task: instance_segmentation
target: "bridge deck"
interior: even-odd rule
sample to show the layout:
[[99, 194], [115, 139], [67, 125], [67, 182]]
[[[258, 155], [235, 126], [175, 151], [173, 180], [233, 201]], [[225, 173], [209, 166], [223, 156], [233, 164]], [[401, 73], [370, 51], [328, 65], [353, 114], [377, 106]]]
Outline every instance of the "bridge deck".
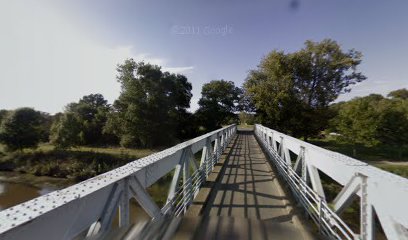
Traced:
[[272, 170], [264, 155], [252, 132], [240, 132], [236, 143], [229, 158], [226, 162], [223, 170], [222, 177], [215, 186], [211, 199], [208, 200], [203, 216], [223, 216], [238, 217], [265, 220], [284, 223], [290, 223], [292, 217], [286, 208], [287, 204], [287, 200], [275, 179], [275, 174]]
[[201, 215], [200, 219], [197, 224], [193, 224], [194, 220], [190, 218], [182, 222], [190, 221], [190, 224], [180, 224], [180, 226], [190, 226], [183, 229], [179, 229], [177, 238], [191, 230], [192, 225], [197, 225], [193, 238], [194, 239], [311, 239], [311, 235], [300, 225], [289, 200], [285, 194], [276, 178], [276, 174], [270, 166], [267, 159], [255, 138], [252, 131], [239, 131], [228, 156], [225, 161], [217, 181], [213, 187]]

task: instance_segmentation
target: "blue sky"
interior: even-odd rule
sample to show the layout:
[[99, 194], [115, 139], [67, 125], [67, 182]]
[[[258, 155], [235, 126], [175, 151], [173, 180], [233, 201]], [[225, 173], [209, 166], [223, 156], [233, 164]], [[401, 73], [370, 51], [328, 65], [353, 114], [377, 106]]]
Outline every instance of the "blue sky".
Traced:
[[120, 87], [115, 78], [115, 69], [117, 64], [130, 57], [161, 65], [165, 70], [186, 75], [193, 84], [192, 110], [196, 110], [202, 84], [214, 79], [230, 80], [241, 86], [249, 70], [255, 68], [262, 57], [275, 48], [289, 52], [301, 49], [306, 39], [319, 41], [325, 38], [331, 38], [339, 42], [345, 50], [354, 48], [362, 52], [364, 56], [360, 69], [369, 79], [353, 88], [352, 92], [341, 96], [338, 100], [345, 100], [374, 92], [384, 94], [398, 88], [408, 88], [408, 1], [322, 1], [318, 0], [302, 1], [238, 1], [156, 1], [133, 1], [127, 0], [113, 1], [61, 1], [39, 0], [35, 1], [0, 0], [0, 110], [26, 106], [53, 113], [61, 111], [66, 104], [77, 100], [85, 94], [102, 93], [111, 103], [119, 96]]

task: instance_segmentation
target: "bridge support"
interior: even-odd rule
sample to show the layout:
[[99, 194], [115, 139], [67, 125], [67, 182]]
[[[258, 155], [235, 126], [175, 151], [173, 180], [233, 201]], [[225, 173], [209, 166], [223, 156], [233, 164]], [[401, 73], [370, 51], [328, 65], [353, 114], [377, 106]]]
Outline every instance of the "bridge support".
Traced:
[[360, 173], [356, 173], [343, 188], [336, 197], [333, 201], [333, 208], [336, 213], [340, 214], [360, 195], [360, 233], [361, 239], [366, 240], [370, 240], [375, 238], [374, 235], [375, 231], [374, 230], [375, 225], [374, 218], [374, 209], [369, 200], [368, 187], [367, 180], [367, 176]]
[[[116, 213], [119, 212], [119, 224], [122, 228], [130, 223], [129, 202], [131, 198], [135, 198], [153, 220], [161, 218], [163, 213], [171, 214], [179, 209], [179, 215], [187, 207], [205, 179], [205, 175], [218, 159], [222, 151], [229, 142], [236, 131], [236, 125], [230, 125], [153, 154], [143, 158], [138, 159], [118, 168], [64, 189], [56, 191], [0, 212], [0, 239], [72, 239], [85, 233], [90, 238], [99, 238], [109, 231]], [[175, 168], [175, 174], [169, 192], [168, 203], [161, 210], [149, 195], [146, 189]], [[201, 167], [192, 158], [195, 154], [205, 147], [207, 155]], [[179, 188], [181, 175], [183, 173], [183, 187]], [[215, 140], [215, 155], [212, 151], [212, 145]], [[190, 174], [191, 167], [195, 172]], [[178, 209], [172, 209], [174, 204]]]

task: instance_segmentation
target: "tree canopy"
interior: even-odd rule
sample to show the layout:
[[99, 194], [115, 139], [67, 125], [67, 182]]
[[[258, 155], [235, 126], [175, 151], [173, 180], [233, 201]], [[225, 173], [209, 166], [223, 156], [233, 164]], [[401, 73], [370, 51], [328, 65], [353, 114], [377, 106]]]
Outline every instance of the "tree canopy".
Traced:
[[378, 110], [377, 112], [377, 107], [383, 99], [373, 98], [369, 96], [362, 98], [358, 98], [344, 103], [340, 106], [337, 117], [332, 120], [336, 122], [336, 129], [341, 135], [344, 140], [351, 143], [356, 144], [361, 144], [371, 146], [379, 143], [377, 130], [380, 120], [380, 114]]
[[408, 101], [400, 98], [385, 98], [381, 95], [377, 94], [371, 94], [368, 96], [355, 98], [349, 101], [334, 105], [333, 110], [337, 113], [332, 121], [333, 130], [341, 134], [339, 137], [349, 143], [370, 146], [381, 144], [399, 146], [401, 150], [403, 146], [408, 144]]
[[199, 108], [196, 113], [198, 119], [201, 125], [207, 129], [205, 130], [213, 130], [220, 127], [224, 124], [227, 124], [232, 122], [236, 122], [238, 117], [234, 112], [239, 110], [239, 105], [240, 98], [242, 94], [242, 90], [235, 86], [234, 82], [230, 81], [220, 80], [214, 80], [210, 82], [203, 85], [201, 93], [202, 95], [198, 103], [199, 104]]
[[162, 71], [160, 66], [148, 64], [141, 62], [137, 63], [132, 59], [128, 59], [122, 64], [118, 65], [117, 69], [118, 73], [117, 77], [118, 81], [121, 85], [121, 93], [118, 99], [114, 102], [112, 111], [108, 122], [107, 131], [114, 133], [120, 138], [121, 145], [126, 146], [138, 146], [149, 147], [161, 145], [167, 145], [176, 141], [176, 133], [183, 121], [178, 121], [187, 114], [186, 109], [189, 108], [190, 104], [192, 86], [185, 76]]
[[258, 119], [263, 124], [296, 136], [302, 136], [306, 137], [315, 135], [326, 127], [329, 117], [328, 105], [337, 98], [339, 94], [350, 91], [350, 86], [367, 78], [362, 73], [357, 71], [357, 67], [361, 62], [362, 54], [356, 50], [343, 51], [337, 42], [329, 39], [318, 42], [306, 41], [304, 49], [291, 53], [274, 50], [263, 59], [257, 69], [250, 71], [244, 85], [246, 93], [251, 99], [257, 109]]
[[387, 95], [388, 97], [395, 98], [399, 99], [408, 100], [408, 90], [404, 88], [403, 89], [399, 89], [391, 92]]
[[52, 135], [51, 139], [53, 143], [60, 147], [69, 147], [79, 145], [96, 145], [112, 143], [112, 136], [111, 136], [103, 131], [107, 120], [107, 116], [111, 107], [101, 94], [91, 94], [83, 97], [78, 102], [74, 102], [67, 105], [65, 111], [62, 116], [56, 119], [52, 128]]
[[1, 124], [0, 129], [0, 142], [6, 145], [9, 150], [21, 150], [24, 148], [35, 148], [40, 141], [43, 133], [42, 131], [41, 124], [43, 121], [43, 117], [41, 113], [31, 108], [20, 108], [13, 111], [9, 111], [4, 117]]
[[56, 119], [51, 128], [51, 134], [50, 138], [51, 142], [58, 148], [67, 148], [76, 146], [81, 145], [81, 135], [80, 137], [81, 129], [81, 124], [73, 112], [68, 112], [61, 115]]

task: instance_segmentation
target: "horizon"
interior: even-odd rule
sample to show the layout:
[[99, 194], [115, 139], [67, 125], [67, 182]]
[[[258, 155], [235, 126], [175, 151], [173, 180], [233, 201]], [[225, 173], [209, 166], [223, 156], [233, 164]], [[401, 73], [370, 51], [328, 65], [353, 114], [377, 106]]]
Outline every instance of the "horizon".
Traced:
[[187, 1], [177, 1], [170, 5], [163, 4], [163, 1], [137, 2], [125, 0], [117, 2], [75, 1], [67, 2], [42, 0], [37, 2], [19, 1], [0, 1], [0, 25], [3, 30], [0, 47], [0, 109], [14, 109], [20, 107], [30, 107], [53, 114], [63, 111], [68, 103], [77, 101], [84, 95], [100, 93], [111, 103], [119, 96], [120, 86], [115, 77], [117, 65], [129, 58], [161, 66], [162, 70], [185, 75], [193, 86], [190, 111], [195, 112], [203, 83], [218, 79], [233, 81], [240, 88], [249, 70], [256, 68], [262, 58], [274, 49], [292, 52], [301, 49], [305, 40], [320, 41], [328, 37], [338, 42], [344, 50], [355, 49], [363, 53], [363, 60], [358, 69], [367, 76], [367, 80], [353, 86], [350, 93], [340, 95], [336, 102], [376, 93], [385, 95], [391, 91], [408, 87], [408, 74], [404, 68], [404, 63], [408, 62], [408, 30], [405, 26], [408, 21], [408, 17], [405, 13], [408, 8], [408, 2], [398, 1], [391, 3], [378, 1], [354, 2], [331, 2], [317, 1], [313, 3], [302, 1], [257, 1], [252, 3], [240, 1], [233, 5], [225, 2], [210, 2], [193, 4]]

